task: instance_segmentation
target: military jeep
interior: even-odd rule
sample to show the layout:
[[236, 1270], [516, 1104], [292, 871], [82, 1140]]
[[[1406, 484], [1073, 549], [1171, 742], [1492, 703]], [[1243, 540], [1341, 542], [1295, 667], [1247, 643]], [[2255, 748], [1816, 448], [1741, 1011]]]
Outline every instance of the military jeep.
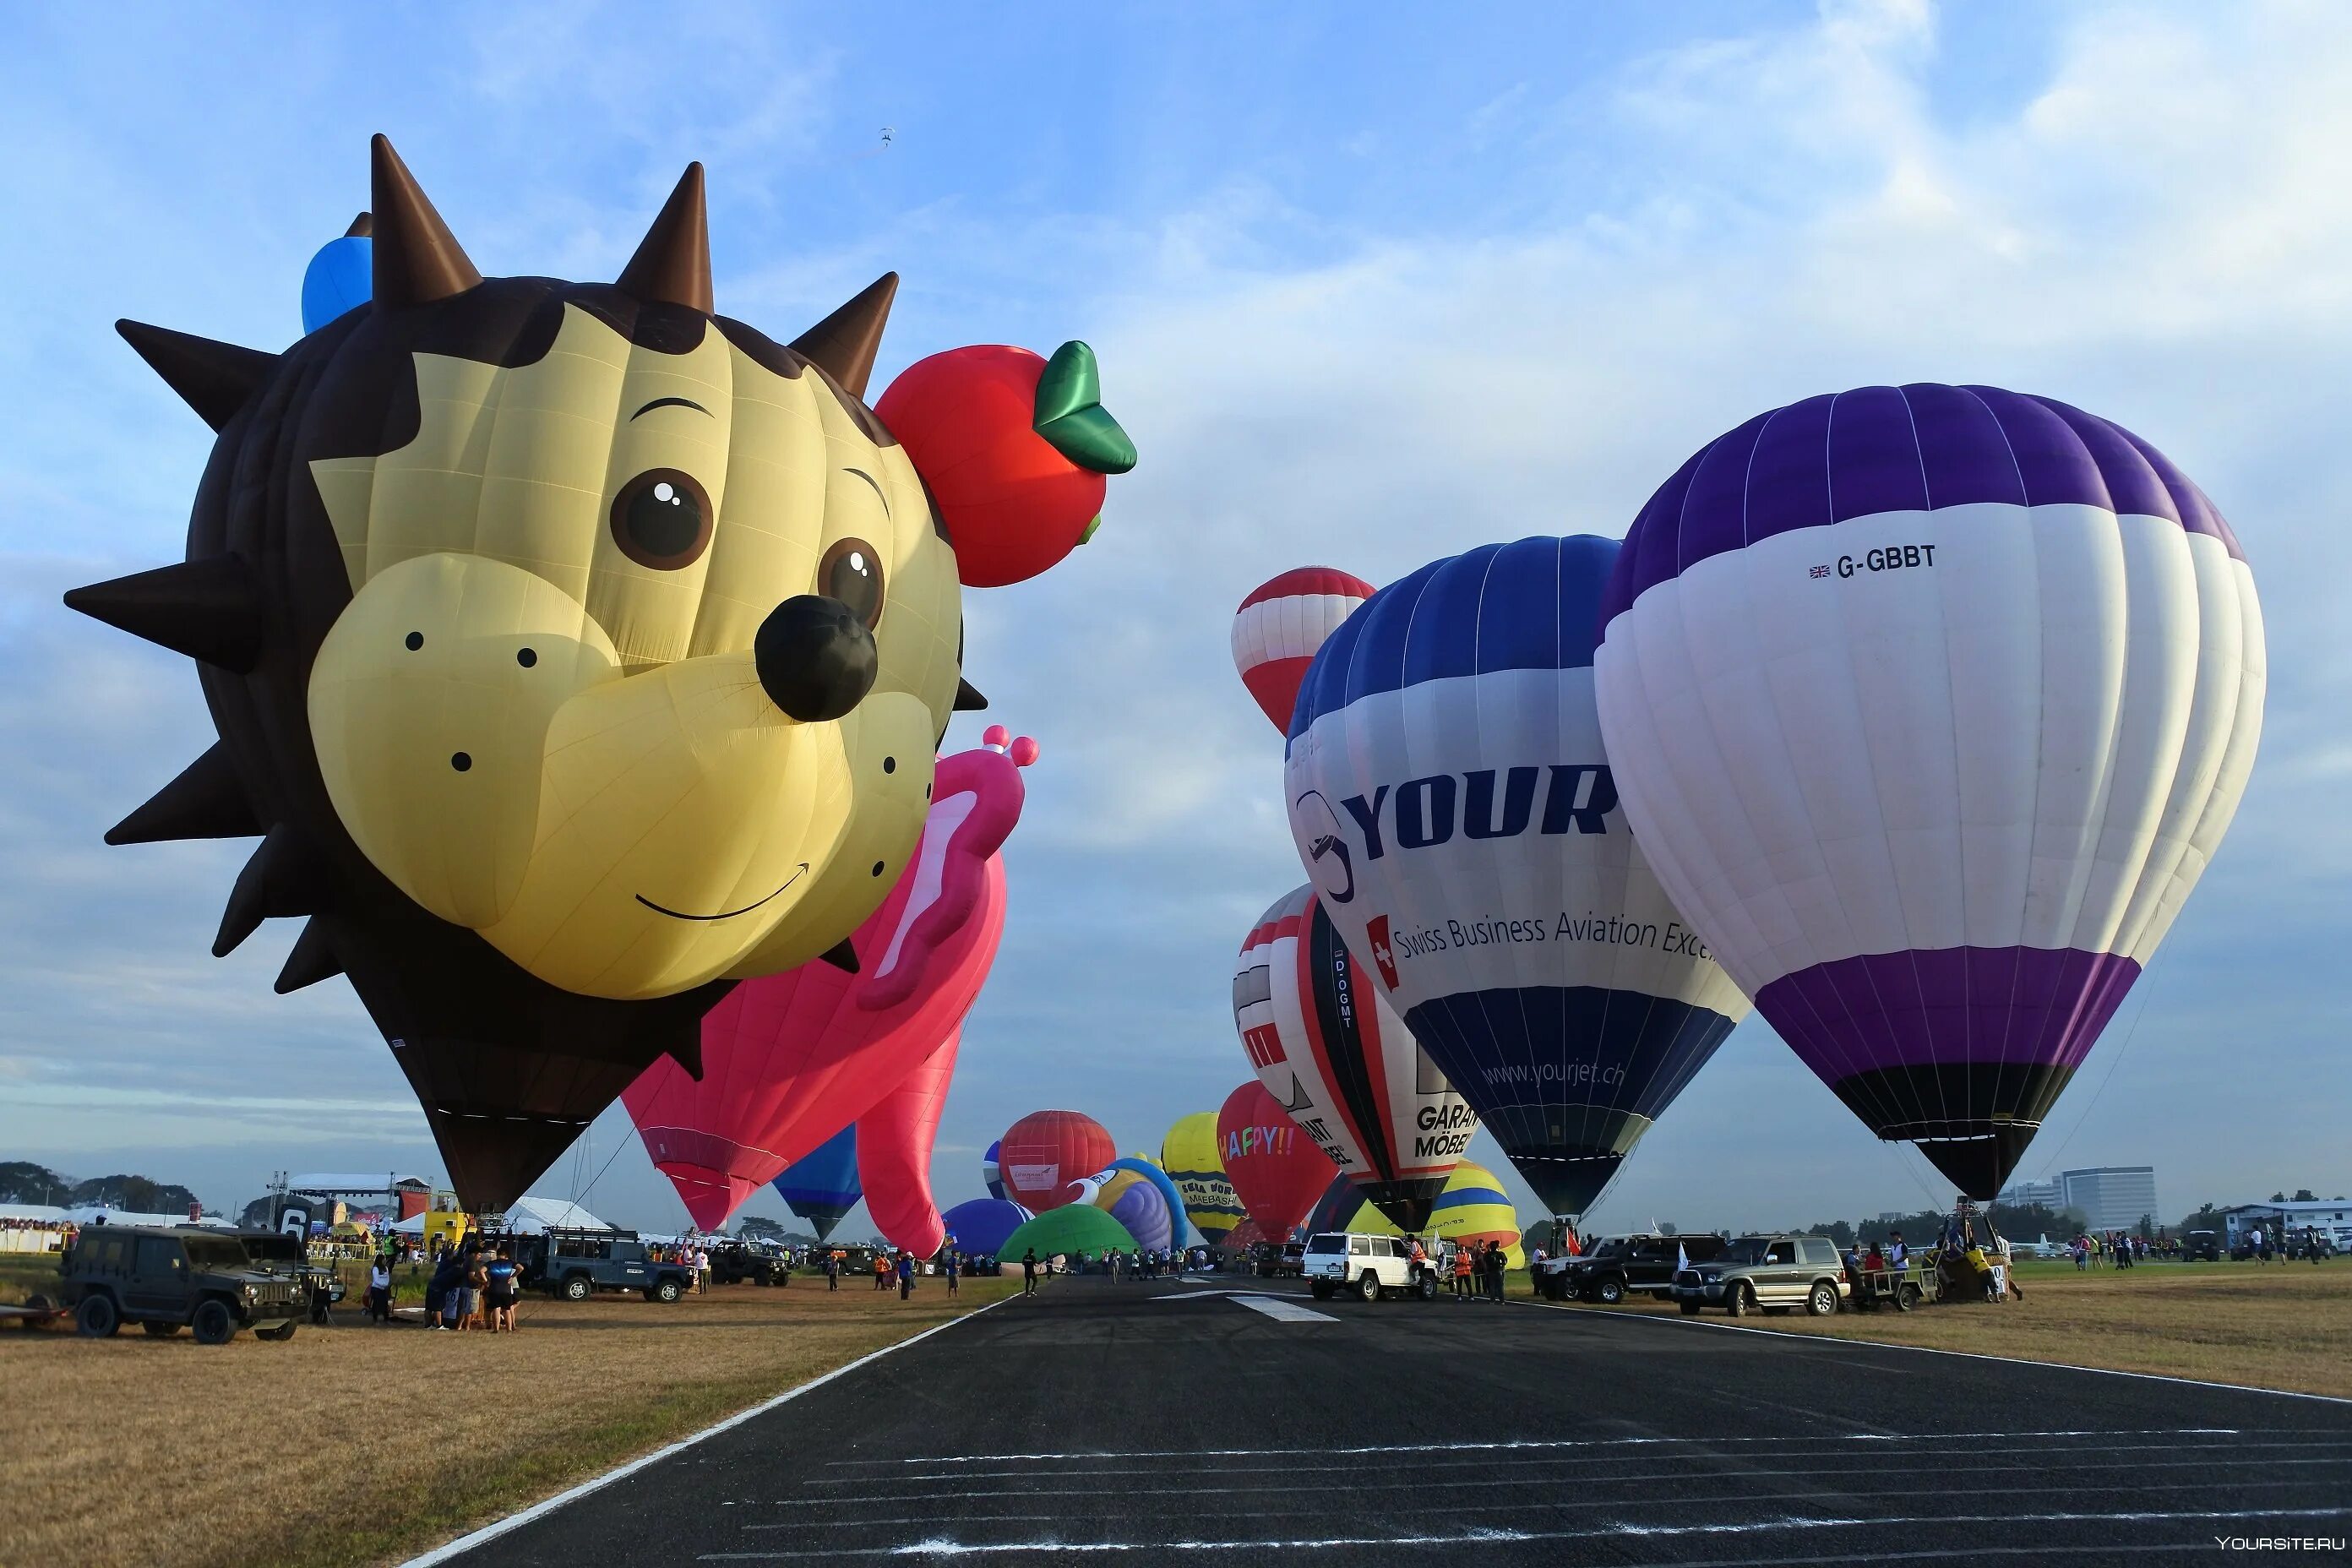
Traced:
[[136, 1322], [148, 1334], [167, 1338], [188, 1327], [202, 1344], [224, 1344], [247, 1328], [260, 1338], [282, 1342], [292, 1337], [308, 1305], [300, 1281], [255, 1266], [236, 1236], [196, 1227], [97, 1226], [84, 1231], [60, 1264], [64, 1303], [74, 1310], [78, 1330], [89, 1337], [111, 1337], [124, 1322]]

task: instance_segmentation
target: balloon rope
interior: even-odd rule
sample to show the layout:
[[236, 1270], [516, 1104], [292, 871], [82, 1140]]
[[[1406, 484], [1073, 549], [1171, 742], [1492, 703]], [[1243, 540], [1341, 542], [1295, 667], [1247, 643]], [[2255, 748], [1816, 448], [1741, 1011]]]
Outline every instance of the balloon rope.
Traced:
[[2144, 987], [2141, 1005], [2109, 1062], [2108, 1069], [2066, 1137], [2050, 1156], [2042, 1168], [2045, 1179], [2084, 1124], [2114, 1076], [2147, 1010], [2154, 986]]
[[622, 1150], [628, 1146], [629, 1139], [624, 1137], [616, 1141], [615, 1149], [585, 1189], [574, 1202], [575, 1206], [584, 1202], [585, 1196], [592, 1193], [595, 1185]]

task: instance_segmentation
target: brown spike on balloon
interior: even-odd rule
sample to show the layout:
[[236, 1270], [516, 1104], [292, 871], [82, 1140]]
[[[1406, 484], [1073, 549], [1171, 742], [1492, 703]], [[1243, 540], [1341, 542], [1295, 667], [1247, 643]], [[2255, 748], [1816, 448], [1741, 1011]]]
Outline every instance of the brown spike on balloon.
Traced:
[[467, 291], [481, 283], [482, 278], [387, 139], [379, 133], [372, 139], [373, 298], [377, 309], [394, 309], [432, 302]]
[[714, 310], [708, 230], [704, 170], [699, 162], [689, 164], [615, 284], [622, 292], [640, 301], [676, 304], [707, 314]]
[[953, 711], [975, 711], [986, 710], [987, 699], [967, 680], [961, 679], [953, 705]]
[[281, 822], [271, 829], [237, 876], [212, 950], [215, 958], [228, 955], [268, 918], [315, 913], [321, 879], [310, 848], [291, 826]]
[[372, 212], [363, 210], [358, 213], [346, 231], [346, 237], [372, 237], [373, 231], [373, 220]]
[[343, 965], [338, 958], [318, 919], [313, 918], [305, 924], [273, 985], [278, 994], [286, 994], [343, 973]]
[[860, 973], [859, 961], [850, 940], [845, 938], [821, 955], [822, 961], [853, 976]]
[[224, 742], [216, 742], [188, 767], [106, 833], [105, 843], [117, 846], [173, 840], [255, 836], [265, 831], [254, 814]]
[[898, 282], [898, 273], [887, 272], [794, 341], [791, 347], [824, 370], [854, 396], [863, 399], [877, 356]]
[[168, 385], [215, 431], [221, 430], [273, 374], [279, 360], [278, 355], [127, 320], [117, 321], [116, 330]]
[[69, 591], [63, 597], [67, 606], [184, 655], [239, 674], [252, 670], [262, 639], [260, 596], [253, 574], [240, 556], [226, 554], [182, 563]]

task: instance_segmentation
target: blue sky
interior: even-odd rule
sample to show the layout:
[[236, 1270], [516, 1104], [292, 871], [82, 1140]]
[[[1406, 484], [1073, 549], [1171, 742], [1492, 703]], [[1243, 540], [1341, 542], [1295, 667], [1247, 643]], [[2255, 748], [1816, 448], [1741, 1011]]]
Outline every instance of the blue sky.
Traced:
[[[2329, 6], [1931, 6], [1482, 8], [1478, 18], [1362, 6], [917, 8], [710, 8], [687, 25], [617, 5], [370, 13], [300, 8], [7, 11], [0, 30], [0, 1152], [90, 1173], [132, 1167], [238, 1204], [276, 1167], [429, 1165], [422, 1116], [345, 984], [272, 996], [290, 922], [217, 962], [206, 949], [241, 848], [207, 844], [106, 850], [100, 833], [209, 740], [190, 668], [59, 609], [62, 588], [175, 558], [207, 435], [110, 333], [120, 314], [271, 348], [296, 335], [301, 267], [366, 202], [366, 136], [389, 133], [485, 271], [612, 277], [687, 160], [708, 163], [719, 307], [786, 337], [887, 268], [906, 279], [877, 383], [920, 354], [970, 342], [1090, 340], [1143, 465], [1115, 485], [1103, 534], [1046, 579], [971, 596], [970, 671], [1003, 721], [1041, 738], [1027, 819], [1007, 849], [1013, 913], [995, 975], [973, 1016], [936, 1167], [942, 1204], [977, 1194], [977, 1152], [1014, 1117], [1048, 1100], [1091, 1111], [1133, 1149], [1243, 1079], [1226, 998], [1232, 953], [1256, 912], [1300, 878], [1278, 807], [1279, 746], [1230, 671], [1225, 626], [1242, 594], [1281, 567], [1324, 561], [1385, 583], [1434, 555], [1537, 531], [1615, 533], [1690, 450], [1755, 411], [1815, 392], [1885, 380], [1983, 380], [2066, 398], [2134, 427], [2194, 474], [2237, 524], [2265, 599], [2273, 677], [2262, 761], [2223, 854], [2024, 1166], [2155, 1163], [2165, 1208], [2349, 1184], [2345, 788], [2352, 784], [2346, 399], [2352, 355], [2351, 20]], [[1650, 1138], [1597, 1220], [1740, 1226], [1917, 1206], [1924, 1163], [1876, 1145], [1759, 1020], [1744, 1025]], [[614, 1112], [540, 1190], [603, 1171], [593, 1205], [653, 1227], [683, 1218]]]

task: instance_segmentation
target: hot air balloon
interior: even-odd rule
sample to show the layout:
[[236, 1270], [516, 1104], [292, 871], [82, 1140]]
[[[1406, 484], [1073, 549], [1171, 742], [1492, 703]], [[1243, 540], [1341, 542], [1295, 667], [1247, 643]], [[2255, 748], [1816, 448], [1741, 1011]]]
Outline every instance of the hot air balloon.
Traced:
[[1236, 669], [1255, 701], [1279, 731], [1286, 732], [1301, 683], [1320, 646], [1374, 590], [1370, 584], [1337, 569], [1318, 566], [1294, 569], [1281, 574], [1252, 591], [1238, 606], [1232, 628], [1232, 649]]
[[[1503, 1242], [1508, 1268], [1524, 1268], [1523, 1233], [1515, 1210], [1496, 1176], [1479, 1164], [1466, 1160], [1458, 1163], [1433, 1206], [1429, 1226], [1417, 1233], [1426, 1241], [1451, 1240], [1458, 1244], [1482, 1246], [1488, 1238]], [[1343, 1177], [1335, 1181], [1317, 1203], [1307, 1222], [1307, 1233], [1346, 1232], [1405, 1235], [1374, 1206], [1363, 1201], [1360, 1191]]]
[[960, 1040], [960, 1029], [856, 1122], [859, 1183], [878, 1233], [892, 1246], [922, 1258], [937, 1253], [946, 1232], [932, 1194], [929, 1170], [937, 1129], [953, 1074]]
[[998, 1255], [1005, 1239], [1020, 1226], [1034, 1216], [1025, 1207], [1007, 1200], [986, 1198], [967, 1201], [950, 1209], [940, 1218], [953, 1247], [974, 1257]]
[[2254, 759], [2266, 679], [2263, 620], [2250, 569], [2230, 528], [2198, 487], [2138, 437], [2064, 404], [1988, 387], [1915, 384], [1817, 396], [1756, 417], [1696, 453], [1635, 520], [1603, 605], [1596, 680], [1618, 789], [1662, 882], [1795, 1052], [1883, 1139], [1912, 1141], [1965, 1194], [1993, 1196], [2169, 927], [2230, 824]]
[[1171, 1216], [1171, 1237], [1163, 1246], [1181, 1247], [1186, 1244], [1186, 1206], [1181, 1190], [1164, 1168], [1145, 1154], [1135, 1153], [1114, 1162], [1111, 1170], [1134, 1172], [1152, 1184], [1160, 1193]]
[[983, 1184], [991, 1198], [1001, 1200], [1005, 1196], [1000, 1166], [1001, 1140], [992, 1142], [983, 1156], [982, 1168]]
[[1618, 548], [1614, 541], [1574, 536], [1486, 546], [1429, 564], [1376, 595], [1326, 643], [1300, 691], [1285, 773], [1293, 835], [1319, 896], [1350, 951], [1364, 958], [1421, 1044], [1554, 1214], [1582, 1214], [1644, 1131], [1746, 1012], [1748, 1004], [1671, 904], [1619, 806], [1591, 695], [1594, 613]]
[[1006, 1237], [998, 1251], [1002, 1259], [1017, 1259], [1033, 1247], [1042, 1260], [1058, 1254], [1096, 1256], [1105, 1249], [1125, 1251], [1136, 1248], [1136, 1239], [1108, 1213], [1090, 1205], [1072, 1203], [1025, 1222]]
[[856, 1129], [845, 1127], [803, 1158], [789, 1165], [773, 1182], [773, 1188], [793, 1213], [813, 1226], [820, 1242], [828, 1239], [840, 1222], [860, 1200]]
[[1284, 1240], [1304, 1218], [1330, 1180], [1334, 1168], [1328, 1155], [1305, 1134], [1262, 1084], [1254, 1079], [1232, 1091], [1220, 1110], [1216, 1126], [1224, 1172], [1248, 1215], [1269, 1239]]
[[1181, 1211], [1172, 1211], [1155, 1182], [1139, 1173], [1116, 1164], [1087, 1179], [1083, 1184], [1090, 1190], [1084, 1201], [1113, 1215], [1134, 1238], [1138, 1246], [1149, 1251], [1169, 1247], [1174, 1235], [1174, 1220]]
[[[940, 760], [929, 821], [908, 871], [850, 943], [854, 973], [828, 961], [740, 984], [703, 1022], [703, 1076], [693, 1079], [673, 1061], [656, 1062], [624, 1097], [655, 1163], [670, 1177], [699, 1225], [713, 1229], [775, 1172], [882, 1103], [953, 1037], [983, 983], [1001, 935], [1004, 906], [1003, 869], [996, 852], [1018, 818], [1024, 795], [1017, 763], [1037, 752], [1028, 737], [1008, 742], [993, 726], [983, 747]], [[911, 1135], [921, 1121], [921, 1093], [945, 1093], [945, 1079], [935, 1078], [906, 1105], [898, 1124]], [[908, 1173], [928, 1171], [928, 1144], [919, 1154], [892, 1142], [893, 1161]], [[937, 1127], [934, 1103], [922, 1137]], [[919, 1208], [929, 1206], [926, 1175]]]
[[306, 269], [301, 289], [300, 311], [304, 333], [314, 331], [344, 314], [369, 303], [372, 297], [373, 214], [362, 212], [354, 220], [344, 237], [331, 241], [315, 254]]
[[1051, 1110], [1034, 1112], [1017, 1121], [1000, 1140], [1000, 1169], [1008, 1196], [1041, 1215], [1082, 1198], [1080, 1181], [1108, 1164], [1117, 1151], [1108, 1132], [1091, 1118], [1076, 1111]]
[[1370, 1201], [1406, 1231], [1417, 1232], [1476, 1128], [1475, 1117], [1426, 1057], [1375, 984], [1365, 981], [1312, 889], [1302, 886], [1267, 910], [1243, 945], [1233, 992], [1236, 1025], [1245, 1052], [1265, 1088]]
[[[346, 973], [420, 1100], [462, 1202], [504, 1210], [646, 1066], [666, 1056], [698, 1072], [698, 1025], [735, 978], [776, 973], [838, 951], [899, 879], [921, 830], [935, 745], [954, 711], [980, 701], [961, 679], [961, 546], [998, 583], [1049, 563], [1058, 551], [1024, 549], [1031, 519], [983, 505], [940, 521], [916, 459], [864, 401], [898, 279], [887, 274], [787, 345], [714, 310], [702, 165], [689, 166], [615, 281], [482, 277], [387, 141], [373, 142], [368, 297], [276, 354], [126, 321], [120, 330], [216, 436], [179, 563], [68, 593], [67, 605], [194, 659], [219, 741], [107, 835], [112, 843], [248, 836], [261, 840], [236, 879], [213, 947], [224, 956], [271, 917], [308, 918], [277, 983], [284, 992]], [[1088, 356], [1030, 401], [957, 402], [990, 379], [968, 359], [935, 367], [919, 387], [971, 444], [1103, 453], [1115, 442]], [[1076, 504], [1098, 505], [1108, 458], [1096, 458]]]
[[1162, 1141], [1160, 1163], [1181, 1194], [1186, 1217], [1208, 1246], [1222, 1246], [1244, 1215], [1240, 1202], [1223, 1171], [1217, 1133], [1217, 1114], [1212, 1110], [1185, 1115], [1171, 1126]]

